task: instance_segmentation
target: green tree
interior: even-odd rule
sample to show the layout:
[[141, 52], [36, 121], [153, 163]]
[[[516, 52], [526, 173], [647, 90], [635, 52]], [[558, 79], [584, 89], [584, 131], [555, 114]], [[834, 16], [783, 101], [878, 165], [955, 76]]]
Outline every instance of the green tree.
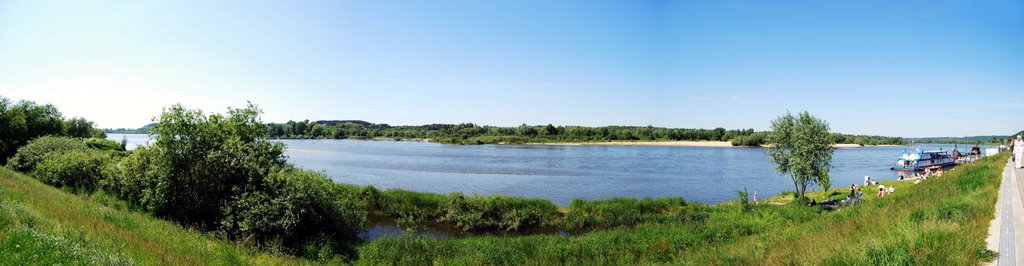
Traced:
[[65, 122], [60, 112], [53, 105], [40, 105], [30, 101], [21, 101], [14, 103], [4, 97], [0, 97], [0, 164], [6, 163], [7, 159], [14, 155], [17, 149], [26, 144], [30, 140], [40, 136], [51, 135], [60, 135], [64, 133], [65, 129]]
[[824, 121], [814, 117], [805, 111], [797, 116], [787, 113], [779, 117], [771, 122], [771, 130], [768, 134], [767, 141], [770, 145], [767, 152], [771, 160], [775, 165], [775, 170], [784, 175], [790, 174], [797, 192], [797, 198], [803, 198], [806, 192], [807, 187], [813, 183], [825, 188], [830, 187], [829, 170], [833, 152], [834, 137], [829, 133], [829, 125]]
[[93, 122], [87, 120], [84, 118], [76, 117], [66, 121], [67, 126], [66, 133], [67, 136], [81, 138], [90, 138], [92, 135], [93, 126]]
[[261, 111], [251, 104], [245, 108], [235, 109], [230, 107], [227, 114], [205, 114], [199, 110], [189, 110], [178, 104], [165, 109], [159, 118], [157, 126], [149, 133], [156, 135], [153, 151], [158, 152], [156, 161], [147, 172], [162, 173], [151, 177], [158, 179], [148, 183], [156, 185], [148, 188], [146, 194], [156, 197], [146, 207], [158, 215], [189, 224], [211, 229], [219, 221], [226, 203], [240, 191], [252, 187], [260, 188], [264, 185], [263, 178], [269, 174], [271, 169], [284, 167], [286, 163], [283, 154], [283, 144], [267, 141], [265, 128], [259, 118]]

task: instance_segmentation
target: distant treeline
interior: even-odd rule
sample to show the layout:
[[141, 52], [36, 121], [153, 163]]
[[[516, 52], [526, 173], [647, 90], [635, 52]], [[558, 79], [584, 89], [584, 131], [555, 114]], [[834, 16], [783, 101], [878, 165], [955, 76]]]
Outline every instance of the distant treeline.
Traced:
[[[343, 120], [313, 121], [306, 120], [267, 124], [268, 135], [272, 138], [308, 139], [315, 138], [350, 139], [362, 139], [383, 138], [399, 140], [406, 139], [420, 139], [443, 143], [460, 144], [494, 144], [507, 143], [512, 144], [533, 143], [630, 141], [730, 141], [735, 146], [759, 146], [765, 143], [766, 134], [749, 129], [726, 129], [722, 128], [702, 129], [625, 126], [590, 127], [580, 126], [522, 125], [515, 127], [482, 126], [470, 123], [454, 124], [433, 124], [418, 126], [393, 126], [356, 120]], [[836, 143], [845, 143], [867, 145], [903, 145], [907, 142], [899, 137], [849, 135], [836, 133], [835, 138]]]
[[908, 138], [908, 141], [915, 143], [923, 143], [946, 144], [969, 144], [973, 145], [978, 144], [1001, 144], [1009, 138], [1008, 136], [973, 136], [969, 137], [940, 137], [918, 138]]
[[148, 134], [152, 128], [156, 126], [156, 123], [151, 123], [139, 128], [135, 129], [129, 128], [115, 128], [117, 129], [107, 128], [103, 129], [103, 132], [107, 133], [120, 134]]

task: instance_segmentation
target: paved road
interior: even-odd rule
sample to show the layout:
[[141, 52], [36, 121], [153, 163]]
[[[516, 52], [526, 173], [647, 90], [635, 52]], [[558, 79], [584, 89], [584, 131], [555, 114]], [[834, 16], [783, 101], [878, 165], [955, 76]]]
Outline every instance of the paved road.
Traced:
[[998, 260], [985, 265], [1024, 265], [1024, 243], [1017, 244], [1024, 241], [1024, 169], [1014, 169], [1012, 164], [1007, 164], [1003, 174], [996, 209], [996, 216], [990, 225], [988, 244], [988, 248], [999, 252]]
[[1015, 174], [1012, 165], [1007, 165], [1004, 170], [999, 196], [1000, 198], [998, 202], [1003, 205], [996, 209], [1001, 209], [1001, 213], [998, 214], [1001, 221], [999, 233], [999, 256], [997, 264], [1001, 266], [1005, 265], [1010, 266], [1015, 265], [1016, 257], [1016, 250], [1014, 238], [1014, 228], [1013, 221], [1014, 219], [1013, 196], [1018, 193], [1012, 193], [1018, 188], [1012, 185]]

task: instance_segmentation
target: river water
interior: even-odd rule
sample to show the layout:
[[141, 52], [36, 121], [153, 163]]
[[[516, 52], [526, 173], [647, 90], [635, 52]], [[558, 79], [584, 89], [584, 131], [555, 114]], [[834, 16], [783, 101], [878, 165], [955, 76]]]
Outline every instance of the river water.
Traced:
[[[549, 199], [560, 205], [565, 205], [573, 198], [593, 199], [615, 197], [669, 197], [680, 196], [690, 201], [714, 203], [736, 199], [736, 190], [745, 188], [763, 198], [794, 189], [791, 180], [774, 172], [763, 148], [629, 146], [477, 145], [456, 145], [420, 142], [345, 140], [280, 140], [290, 149], [286, 154], [291, 162], [300, 167], [324, 172], [336, 182], [420, 191], [447, 193], [457, 191], [469, 194], [498, 194]], [[897, 173], [888, 169], [903, 151], [913, 147], [859, 147], [836, 149], [832, 163], [831, 176], [834, 188], [863, 183], [865, 173], [878, 180], [897, 179]], [[149, 140], [145, 135], [109, 134], [108, 138], [119, 141], [123, 135], [128, 139], [130, 148]], [[953, 145], [919, 145], [925, 149], [952, 149]], [[963, 151], [970, 147], [959, 147]]]

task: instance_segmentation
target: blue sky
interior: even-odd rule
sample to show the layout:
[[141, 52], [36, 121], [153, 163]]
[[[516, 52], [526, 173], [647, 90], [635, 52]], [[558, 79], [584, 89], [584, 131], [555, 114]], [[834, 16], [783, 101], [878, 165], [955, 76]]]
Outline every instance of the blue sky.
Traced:
[[469, 122], [496, 125], [542, 124], [571, 125], [643, 125], [702, 128], [718, 127], [766, 129], [773, 118], [787, 111], [807, 111], [828, 121], [835, 132], [907, 136], [948, 136], [1010, 134], [1024, 127], [1024, 3], [1014, 1], [285, 1], [0, 1], [0, 96], [55, 104], [68, 116], [84, 116], [104, 127], [137, 127], [145, 124], [165, 106], [176, 103], [217, 112], [252, 101], [265, 109], [264, 121], [282, 122], [291, 119], [359, 119], [396, 125]]

